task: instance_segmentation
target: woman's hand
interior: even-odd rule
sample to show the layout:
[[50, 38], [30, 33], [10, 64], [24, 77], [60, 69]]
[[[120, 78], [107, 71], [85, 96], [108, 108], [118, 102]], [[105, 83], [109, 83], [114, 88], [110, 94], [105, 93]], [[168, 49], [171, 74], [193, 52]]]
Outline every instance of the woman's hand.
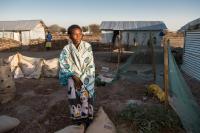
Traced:
[[80, 78], [76, 77], [78, 76], [73, 75], [72, 78], [74, 80], [75, 88], [78, 90], [80, 90], [82, 85], [83, 85], [82, 80], [81, 82]]

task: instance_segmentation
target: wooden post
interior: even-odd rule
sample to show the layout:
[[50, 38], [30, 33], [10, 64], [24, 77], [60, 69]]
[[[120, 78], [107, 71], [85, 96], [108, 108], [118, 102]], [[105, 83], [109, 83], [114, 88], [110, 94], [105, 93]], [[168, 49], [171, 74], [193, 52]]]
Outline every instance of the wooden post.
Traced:
[[3, 27], [3, 33], [2, 38], [4, 38], [4, 24]]
[[122, 48], [123, 50], [122, 41], [122, 32], [120, 32], [120, 44], [119, 42], [120, 48], [120, 60], [121, 62], [121, 58], [123, 54]]
[[[127, 36], [127, 49], [128, 49], [130, 44], [129, 43], [129, 42], [130, 38], [129, 40], [130, 36], [129, 38], [130, 33], [128, 31]], [[125, 47], [125, 46], [124, 45], [124, 47]]]
[[10, 31], [9, 43], [10, 45], [8, 46], [11, 46], [11, 47], [9, 47], [10, 52], [12, 47], [12, 46], [11, 43], [12, 43], [11, 38], [12, 31], [11, 33]]
[[13, 31], [13, 35], [12, 38], [14, 41], [14, 35], [15, 31]]
[[150, 31], [150, 45], [151, 49], [152, 61], [152, 69], [153, 73], [154, 83], [156, 80], [156, 70], [155, 59], [154, 46], [153, 39], [152, 38], [152, 34]]
[[109, 42], [110, 48], [110, 60], [112, 63], [112, 55], [114, 43], [112, 41], [110, 44]]
[[2, 45], [4, 42], [4, 28], [3, 26], [3, 30], [2, 39]]
[[119, 35], [118, 44], [118, 59], [117, 68], [117, 72], [119, 69], [120, 62], [121, 48], [121, 42], [122, 40], [121, 31], [119, 31]]
[[29, 32], [29, 47], [31, 43], [31, 39], [30, 30]]
[[164, 84], [165, 98], [165, 106], [167, 106], [168, 102], [168, 91], [169, 81], [168, 77], [169, 79], [168, 74], [168, 51], [169, 41], [166, 42], [168, 43], [164, 43]]
[[[113, 48], [114, 50], [115, 45], [116, 37], [113, 42], [113, 36], [112, 39], [110, 43], [109, 42], [110, 48], [110, 61], [112, 62]], [[113, 35], [114, 37], [114, 32], [115, 32], [113, 29]], [[115, 53], [114, 54], [115, 56]]]

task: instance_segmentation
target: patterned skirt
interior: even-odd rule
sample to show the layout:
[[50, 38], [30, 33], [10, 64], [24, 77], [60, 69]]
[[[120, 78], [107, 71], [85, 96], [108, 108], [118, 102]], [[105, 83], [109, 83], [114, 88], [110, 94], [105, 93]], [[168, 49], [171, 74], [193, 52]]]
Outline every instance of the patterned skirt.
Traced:
[[89, 97], [89, 93], [87, 89], [83, 87], [82, 87], [80, 91], [77, 91], [77, 89], [75, 89], [74, 82], [72, 78], [69, 78], [68, 81], [68, 87], [67, 85], [68, 94], [67, 92], [68, 97], [70, 112], [70, 118], [71, 116], [72, 120], [79, 121], [92, 120], [93, 118], [93, 114], [94, 112], [93, 107], [93, 103], [94, 99], [91, 97]]

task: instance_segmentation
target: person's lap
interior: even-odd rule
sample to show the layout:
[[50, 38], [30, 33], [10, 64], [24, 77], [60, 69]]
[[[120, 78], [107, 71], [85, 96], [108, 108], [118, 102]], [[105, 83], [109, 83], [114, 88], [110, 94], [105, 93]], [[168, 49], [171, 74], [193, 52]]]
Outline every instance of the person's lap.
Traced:
[[72, 78], [69, 78], [68, 80], [68, 84], [67, 88], [68, 92], [67, 93], [69, 104], [70, 112], [70, 116], [73, 122], [77, 124], [86, 123], [86, 125], [90, 123], [92, 121], [93, 117], [93, 112], [94, 114], [93, 107], [94, 99], [91, 97], [89, 97], [89, 92], [84, 87], [79, 91], [76, 90], [74, 84], [74, 82]]

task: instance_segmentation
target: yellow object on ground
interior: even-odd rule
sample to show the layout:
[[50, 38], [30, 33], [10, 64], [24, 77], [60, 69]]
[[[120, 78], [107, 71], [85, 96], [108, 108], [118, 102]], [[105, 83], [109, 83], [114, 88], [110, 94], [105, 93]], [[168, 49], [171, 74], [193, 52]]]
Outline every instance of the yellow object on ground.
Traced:
[[51, 42], [46, 42], [46, 46], [45, 47], [51, 48]]
[[152, 84], [148, 86], [147, 90], [157, 96], [157, 97], [161, 102], [165, 101], [165, 93], [159, 86], [155, 84]]

